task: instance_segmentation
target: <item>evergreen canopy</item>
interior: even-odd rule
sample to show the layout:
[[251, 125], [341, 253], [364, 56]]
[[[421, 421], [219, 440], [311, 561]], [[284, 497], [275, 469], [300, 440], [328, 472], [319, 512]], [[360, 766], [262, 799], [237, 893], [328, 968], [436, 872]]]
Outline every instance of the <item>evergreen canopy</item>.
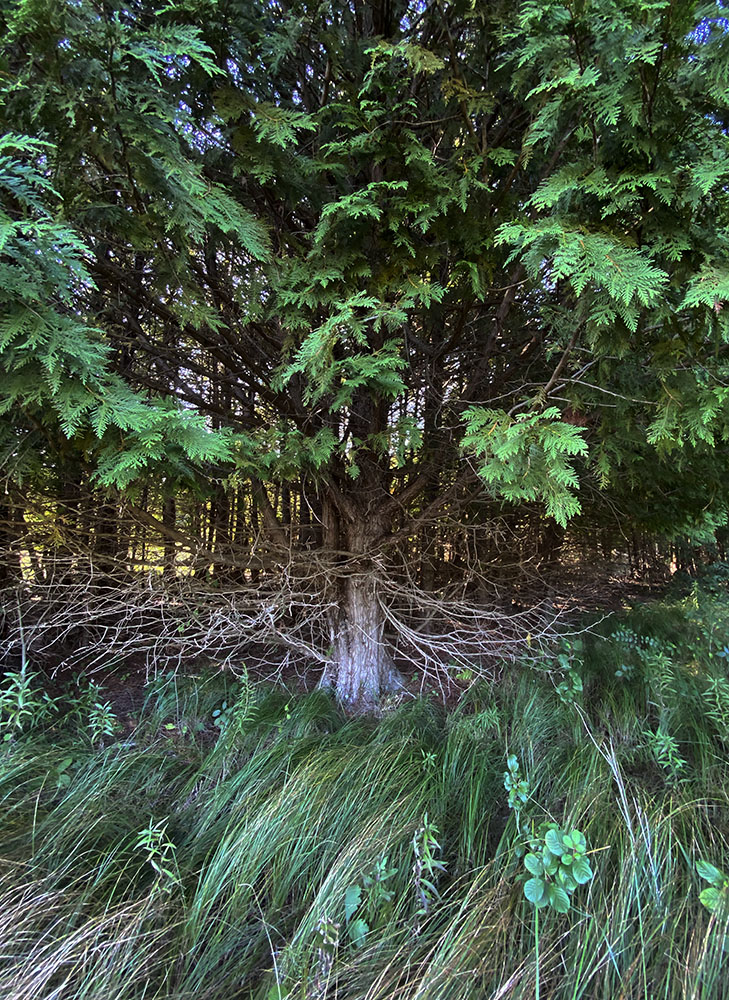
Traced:
[[380, 584], [392, 549], [461, 495], [506, 503], [537, 502], [561, 524], [612, 491], [642, 503], [661, 492], [663, 528], [722, 521], [729, 414], [729, 275], [727, 227], [729, 40], [720, 4], [661, 0], [583, 0], [510, 3], [497, 0], [423, 0], [98, 2], [22, 0], [2, 3], [0, 186], [0, 352], [4, 450], [18, 459], [29, 434], [48, 455], [74, 450], [92, 465], [101, 484], [122, 487], [153, 477], [183, 481], [234, 476], [257, 492], [273, 540], [284, 538], [266, 489], [277, 482], [305, 484], [322, 499], [320, 549], [341, 567], [331, 660], [340, 696], [354, 704], [371, 704], [389, 675]]

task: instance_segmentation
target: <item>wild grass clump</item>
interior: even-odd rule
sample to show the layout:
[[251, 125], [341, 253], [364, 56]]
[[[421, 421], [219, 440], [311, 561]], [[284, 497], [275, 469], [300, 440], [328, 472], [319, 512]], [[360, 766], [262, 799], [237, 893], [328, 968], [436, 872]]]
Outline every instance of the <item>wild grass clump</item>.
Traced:
[[[300, 697], [218, 677], [191, 680], [168, 675], [149, 687], [135, 731], [122, 733], [102, 689], [84, 685], [48, 704], [40, 678], [27, 668], [6, 682], [0, 707], [0, 892], [0, 995], [7, 1000], [235, 1000], [315, 1000], [465, 1000], [469, 998], [723, 998], [728, 962], [729, 712], [729, 603], [722, 589], [694, 589], [687, 596], [633, 612], [560, 649], [542, 668], [514, 667], [497, 686], [478, 682], [449, 713], [428, 699], [405, 702], [378, 722], [346, 719], [322, 690]], [[16, 711], [20, 688], [29, 711]]]

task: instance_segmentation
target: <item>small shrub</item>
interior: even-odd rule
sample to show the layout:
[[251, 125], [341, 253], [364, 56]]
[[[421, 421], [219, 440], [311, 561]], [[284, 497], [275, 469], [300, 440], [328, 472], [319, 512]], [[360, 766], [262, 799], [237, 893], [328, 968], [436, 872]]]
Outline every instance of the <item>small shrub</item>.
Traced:
[[586, 856], [587, 844], [584, 835], [578, 830], [564, 831], [555, 823], [542, 824], [538, 835], [529, 841], [530, 852], [524, 857], [524, 864], [531, 877], [524, 883], [524, 894], [529, 901], [539, 908], [547, 906], [560, 913], [567, 913], [570, 907], [570, 898], [579, 885], [589, 882], [594, 874]]

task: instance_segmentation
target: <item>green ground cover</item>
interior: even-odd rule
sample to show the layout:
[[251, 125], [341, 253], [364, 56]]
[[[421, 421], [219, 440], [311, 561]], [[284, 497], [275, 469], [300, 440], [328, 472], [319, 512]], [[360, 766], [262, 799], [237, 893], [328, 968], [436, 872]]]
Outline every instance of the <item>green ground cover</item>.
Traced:
[[47, 697], [31, 667], [4, 679], [0, 760], [0, 994], [8, 1000], [206, 1000], [310, 998], [455, 1000], [459, 998], [722, 998], [727, 973], [725, 888], [729, 834], [729, 607], [720, 570], [699, 587], [602, 622], [540, 666], [511, 666], [494, 682], [478, 681], [448, 711], [433, 698], [407, 699], [377, 720], [346, 719], [322, 690], [300, 696], [219, 675], [201, 678], [164, 676], [148, 686], [136, 729], [122, 732], [103, 690], [83, 682]]

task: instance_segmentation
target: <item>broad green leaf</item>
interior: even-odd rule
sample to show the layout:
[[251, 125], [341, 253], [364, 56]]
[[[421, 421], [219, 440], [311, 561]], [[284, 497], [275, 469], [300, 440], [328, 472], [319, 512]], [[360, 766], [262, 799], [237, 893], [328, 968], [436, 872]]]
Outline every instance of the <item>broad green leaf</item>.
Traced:
[[539, 905], [543, 899], [545, 895], [546, 886], [544, 881], [540, 878], [535, 877], [526, 881], [524, 885], [524, 896], [532, 903]]
[[569, 897], [566, 891], [562, 888], [555, 885], [550, 885], [548, 891], [548, 901], [550, 906], [556, 911], [560, 913], [565, 913], [569, 911], [570, 907]]
[[545, 846], [543, 860], [546, 874], [553, 875], [559, 870], [561, 862], [559, 856], [552, 854]]
[[722, 878], [722, 874], [720, 870], [713, 865], [700, 859], [696, 864], [696, 869], [699, 876], [703, 879], [711, 883], [719, 883]]
[[573, 892], [577, 888], [577, 883], [570, 873], [569, 869], [561, 868], [557, 873], [557, 879], [560, 885], [569, 893]]
[[358, 885], [352, 885], [346, 888], [344, 901], [345, 909], [345, 920], [348, 923], [360, 904], [362, 893], [362, 888]]
[[572, 830], [570, 835], [573, 845], [579, 853], [584, 853], [587, 848], [587, 844], [586, 839], [580, 831]]
[[594, 875], [588, 860], [584, 856], [574, 860], [571, 866], [570, 870], [573, 877], [578, 884], [584, 884], [590, 881]]
[[548, 830], [545, 839], [546, 846], [552, 854], [558, 857], [562, 855], [564, 848], [562, 838], [558, 830]]
[[541, 876], [545, 870], [542, 861], [535, 854], [530, 853], [525, 856], [524, 861], [525, 866], [530, 873], [535, 876]]
[[721, 894], [719, 890], [712, 886], [702, 890], [699, 897], [702, 904], [712, 912], [717, 908], [721, 898]]
[[351, 940], [356, 947], [361, 947], [364, 943], [366, 936], [369, 931], [369, 926], [363, 919], [357, 918], [349, 923], [348, 928], [348, 932]]

